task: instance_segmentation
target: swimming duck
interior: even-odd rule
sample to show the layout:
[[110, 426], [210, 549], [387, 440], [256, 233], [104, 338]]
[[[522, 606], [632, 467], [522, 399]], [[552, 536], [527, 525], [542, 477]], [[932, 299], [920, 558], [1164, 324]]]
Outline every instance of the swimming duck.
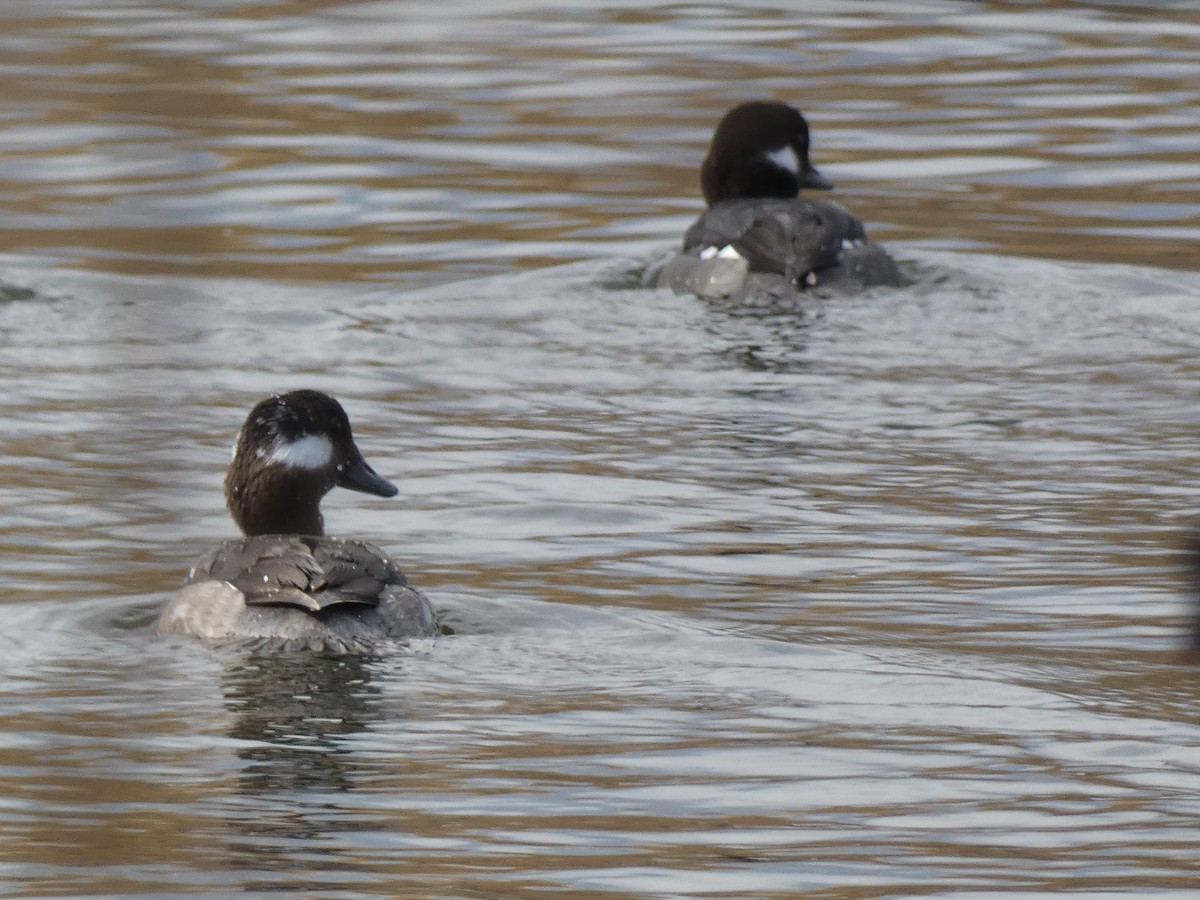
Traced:
[[691, 226], [684, 236], [683, 251], [669, 261], [657, 275], [656, 284], [714, 299], [741, 299], [760, 294], [779, 296], [820, 287], [843, 291], [874, 285], [898, 285], [904, 283], [896, 263], [881, 246], [869, 242], [862, 221], [836, 202], [798, 197], [802, 188], [829, 189], [833, 185], [809, 161], [809, 128], [801, 112], [781, 102], [760, 101], [741, 104], [728, 112], [718, 125], [701, 168], [701, 188], [709, 208]]
[[319, 502], [333, 487], [342, 487], [382, 497], [393, 497], [398, 489], [369, 466], [354, 442], [347, 414], [335, 399], [316, 390], [299, 390], [266, 398], [252, 409], [238, 435], [224, 484], [227, 508], [246, 538], [223, 542], [192, 567], [182, 588], [169, 601], [159, 619], [160, 634], [187, 634], [215, 644], [236, 643], [281, 650], [306, 649], [343, 653], [368, 651], [390, 642], [439, 634], [438, 624], [429, 601], [410, 585], [398, 566], [371, 543], [325, 536]]

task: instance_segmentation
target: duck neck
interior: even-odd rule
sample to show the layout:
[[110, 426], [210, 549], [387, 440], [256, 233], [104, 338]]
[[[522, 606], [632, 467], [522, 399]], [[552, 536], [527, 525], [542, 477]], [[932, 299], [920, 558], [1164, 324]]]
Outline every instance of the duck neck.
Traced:
[[228, 509], [236, 523], [246, 536], [270, 534], [294, 534], [320, 536], [324, 534], [323, 518], [319, 508], [320, 501], [326, 490], [313, 488], [310, 477], [290, 477], [284, 472], [247, 480], [240, 480], [232, 473], [226, 480], [225, 490]]

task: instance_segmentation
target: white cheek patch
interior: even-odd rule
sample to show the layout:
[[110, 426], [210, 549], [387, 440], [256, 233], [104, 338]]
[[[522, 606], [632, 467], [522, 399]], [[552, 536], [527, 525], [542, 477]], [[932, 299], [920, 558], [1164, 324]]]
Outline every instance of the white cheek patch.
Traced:
[[776, 150], [764, 153], [764, 158], [776, 166], [795, 175], [799, 173], [800, 169], [800, 161], [794, 149], [790, 146], [785, 146]]
[[333, 457], [333, 447], [329, 438], [323, 435], [315, 435], [309, 434], [292, 441], [280, 441], [264, 458], [265, 464], [316, 470], [328, 466]]

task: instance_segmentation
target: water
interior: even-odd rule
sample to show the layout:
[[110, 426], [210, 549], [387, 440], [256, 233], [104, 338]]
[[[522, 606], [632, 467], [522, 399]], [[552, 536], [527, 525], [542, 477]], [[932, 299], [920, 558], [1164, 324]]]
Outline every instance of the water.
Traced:
[[[0, 892], [24, 897], [313, 893], [322, 896], [916, 896], [1195, 895], [1200, 785], [1200, 673], [1182, 650], [1192, 614], [1178, 551], [1195, 517], [1200, 274], [1195, 274], [1198, 14], [1186, 7], [887, 4], [697, 7], [379, 4], [258, 6], [235, 4], [7, 5], [0, 185], [7, 253], [0, 261], [0, 602]], [[324, 504], [331, 532], [368, 535], [391, 550], [456, 634], [383, 659], [258, 658], [157, 639], [152, 618], [195, 555], [232, 532], [219, 492], [234, 430], [261, 394], [302, 385], [326, 389], [345, 401], [368, 459], [403, 490], [392, 502], [341, 492]], [[637, 277], [698, 210], [694, 172], [713, 121], [735, 99], [766, 94], [798, 100], [814, 122], [816, 161], [901, 259], [913, 286], [789, 311], [729, 309], [639, 288]]]

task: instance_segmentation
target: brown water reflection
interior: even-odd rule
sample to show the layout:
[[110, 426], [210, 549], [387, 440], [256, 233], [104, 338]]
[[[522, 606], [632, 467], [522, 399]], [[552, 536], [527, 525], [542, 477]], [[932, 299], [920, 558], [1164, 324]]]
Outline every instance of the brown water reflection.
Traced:
[[[7, 454], [0, 465], [0, 579], [21, 589], [5, 598], [0, 748], [4, 884], [25, 895], [307, 891], [337, 896], [516, 895], [540, 889], [602, 896], [938, 894], [952, 885], [1019, 895], [1128, 887], [1191, 892], [1200, 671], [1180, 664], [1184, 615], [1176, 543], [1194, 505], [1193, 394], [1200, 282], [1186, 275], [914, 251], [914, 287], [783, 315], [750, 315], [616, 284], [631, 262], [539, 272], [410, 292], [232, 282], [162, 281], [25, 270], [43, 292], [0, 307], [8, 347], [2, 415]], [[195, 552], [230, 532], [219, 493], [232, 427], [266, 382], [316, 384], [346, 399], [372, 456], [404, 492], [397, 504], [331, 497], [330, 527], [381, 539], [434, 599], [456, 635], [386, 660], [248, 659], [158, 640], [147, 625]]]
[[628, 255], [673, 241], [699, 206], [695, 172], [712, 125], [728, 105], [752, 95], [796, 101], [814, 121], [819, 163], [837, 177], [839, 197], [865, 216], [881, 239], [1019, 255], [1192, 267], [1200, 231], [1195, 137], [1200, 19], [1191, 7], [1146, 10], [1083, 4], [856, 4], [850, 7], [607, 7], [459, 4], [442, 20], [406, 4], [166, 5], [142, 3], [113, 8], [58, 4], [55, 17], [8, 12], [9, 47], [0, 87], [12, 99], [0, 154], [0, 196], [7, 249], [112, 271], [408, 283], [609, 255]]
[[[70, 3], [1, 8], [0, 200], [7, 255], [0, 268], [0, 893], [34, 896], [317, 893], [322, 896], [814, 896], [831, 898], [1126, 891], [1188, 897], [1196, 891], [1200, 668], [1181, 664], [1189, 606], [1177, 548], [1195, 517], [1200, 276], [1188, 270], [1196, 243], [1198, 14], [1188, 7], [942, 3], [758, 6], [144, 3]], [[403, 491], [394, 502], [334, 495], [325, 508], [331, 529], [369, 536], [391, 549], [457, 634], [386, 659], [250, 658], [157, 639], [149, 624], [197, 552], [232, 532], [219, 492], [234, 427], [263, 392], [304, 385], [342, 397], [373, 460]], [[898, 244], [913, 287], [783, 312], [724, 309], [638, 287], [641, 266], [674, 240], [699, 205], [693, 173], [718, 113], [747, 94], [792, 98], [813, 117], [819, 162], [880, 238]]]

